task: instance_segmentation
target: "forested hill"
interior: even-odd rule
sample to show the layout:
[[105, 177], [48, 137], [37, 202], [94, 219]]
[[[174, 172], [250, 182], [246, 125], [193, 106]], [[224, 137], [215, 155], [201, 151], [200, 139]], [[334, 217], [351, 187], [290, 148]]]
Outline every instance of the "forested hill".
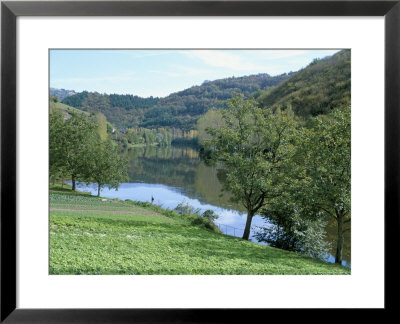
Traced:
[[291, 107], [295, 113], [301, 116], [314, 116], [327, 113], [334, 108], [337, 107], [350, 105], [351, 99], [351, 54], [350, 50], [342, 50], [334, 55], [323, 59], [316, 59], [305, 68], [292, 75], [289, 79], [269, 91], [267, 90], [259, 99], [264, 107], [280, 108], [283, 109]]
[[119, 128], [129, 127], [130, 128], [138, 127], [142, 121], [144, 112], [156, 104], [159, 99], [151, 97], [147, 98], [143, 98], [131, 95], [118, 95], [114, 94], [110, 95], [84, 91], [73, 96], [64, 99], [61, 103], [89, 112], [95, 113], [100, 112], [104, 114], [109, 122]]
[[277, 76], [271, 76], [267, 74], [262, 74], [240, 77], [234, 77], [212, 81], [205, 81], [201, 86], [194, 86], [188, 89], [175, 93], [163, 98], [142, 98], [137, 96], [127, 95], [118, 95], [114, 94], [110, 95], [90, 92], [84, 92], [65, 98], [62, 102], [67, 105], [91, 112], [102, 112], [110, 122], [118, 127], [144, 127], [148, 128], [169, 127], [179, 128], [187, 130], [195, 128], [197, 119], [211, 108], [220, 106], [221, 102], [232, 97], [234, 92], [238, 92], [243, 94], [247, 97], [270, 87], [273, 87], [287, 79], [291, 74], [285, 74]]
[[246, 98], [264, 89], [275, 86], [288, 78], [288, 74], [284, 74], [277, 76], [271, 76], [267, 74], [258, 74], [241, 77], [233, 77], [212, 81], [205, 81], [201, 86], [194, 86], [188, 89], [175, 93], [163, 98], [151, 109], [146, 112], [144, 121], [142, 126], [147, 127], [171, 126], [183, 129], [190, 129], [194, 128], [198, 118], [214, 107], [220, 107], [223, 105], [222, 101], [232, 98], [234, 92], [242, 93]]

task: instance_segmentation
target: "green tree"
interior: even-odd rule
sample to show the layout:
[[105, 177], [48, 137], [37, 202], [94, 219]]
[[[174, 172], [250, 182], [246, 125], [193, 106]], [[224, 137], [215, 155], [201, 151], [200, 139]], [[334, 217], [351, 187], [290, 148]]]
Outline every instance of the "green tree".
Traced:
[[91, 152], [90, 166], [87, 170], [86, 178], [87, 182], [92, 181], [97, 182], [98, 190], [97, 196], [100, 196], [101, 189], [106, 186], [110, 189], [114, 188], [118, 189], [120, 182], [126, 181], [128, 177], [127, 174], [127, 166], [128, 162], [127, 159], [121, 156], [118, 151], [118, 147], [110, 139], [104, 142], [99, 140], [92, 148], [90, 152]]
[[107, 120], [103, 113], [99, 112], [95, 114], [95, 119], [98, 127], [97, 128], [97, 132], [102, 141], [104, 141], [106, 140], [108, 135], [107, 132]]
[[50, 95], [50, 102], [58, 103], [59, 102], [59, 98], [58, 97], [54, 95]]
[[70, 118], [64, 121], [61, 114], [54, 110], [50, 115], [50, 172], [54, 172], [61, 169], [66, 173], [70, 175], [72, 183], [72, 190], [76, 191], [76, 181], [80, 179], [84, 179], [87, 172], [90, 156], [89, 152], [93, 144], [98, 138], [96, 131], [97, 127], [96, 124], [87, 119], [85, 116], [78, 114], [74, 115]]
[[50, 175], [54, 174], [58, 167], [64, 163], [61, 159], [62, 156], [60, 151], [61, 145], [61, 137], [60, 131], [64, 122], [62, 114], [59, 110], [52, 110], [49, 116], [49, 144], [50, 166]]
[[143, 137], [146, 145], [150, 145], [156, 142], [156, 136], [154, 132], [150, 130], [145, 130], [143, 134]]
[[294, 119], [290, 111], [282, 112], [278, 111], [274, 113], [269, 109], [261, 110], [257, 105], [254, 99], [244, 100], [242, 96], [236, 94], [233, 98], [227, 101], [228, 108], [221, 111], [223, 121], [222, 126], [207, 128], [208, 133], [212, 139], [205, 140], [206, 148], [212, 152], [210, 156], [211, 160], [219, 164], [220, 172], [223, 176], [223, 188], [232, 194], [232, 200], [240, 203], [247, 209], [247, 217], [243, 239], [249, 239], [251, 223], [254, 216], [267, 200], [279, 196], [278, 185], [281, 181], [286, 162], [290, 159], [294, 150], [291, 141], [294, 129]]
[[63, 151], [62, 146], [62, 136], [61, 130], [64, 124], [63, 115], [59, 110], [53, 109], [49, 116], [49, 162], [50, 160], [49, 167], [50, 178], [54, 184], [55, 180], [62, 179], [66, 176], [66, 171]]
[[314, 119], [314, 128], [305, 130], [302, 139], [303, 145], [302, 149], [304, 161], [305, 184], [303, 192], [299, 192], [298, 196], [302, 199], [304, 206], [308, 206], [311, 212], [317, 213], [321, 215], [331, 217], [337, 221], [337, 244], [335, 262], [340, 264], [342, 261], [342, 253], [344, 240], [345, 224], [351, 221], [351, 118], [350, 107], [340, 108], [335, 110], [326, 118], [319, 117]]
[[207, 133], [206, 129], [212, 127], [214, 128], [222, 126], [223, 124], [221, 109], [210, 109], [207, 113], [200, 117], [197, 122], [198, 140], [198, 141], [200, 145], [204, 145], [204, 142], [208, 139], [210, 139], [210, 135]]

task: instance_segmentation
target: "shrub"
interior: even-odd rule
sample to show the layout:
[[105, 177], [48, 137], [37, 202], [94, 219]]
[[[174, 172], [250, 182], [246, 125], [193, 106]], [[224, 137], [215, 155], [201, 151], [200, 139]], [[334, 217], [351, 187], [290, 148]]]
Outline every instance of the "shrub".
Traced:
[[179, 203], [175, 209], [174, 210], [180, 214], [183, 215], [200, 215], [200, 209], [198, 208], [196, 209], [184, 201], [180, 203]]
[[212, 222], [219, 217], [211, 210], [207, 210], [202, 214], [200, 214], [200, 210], [198, 207], [197, 209], [191, 206], [184, 201], [179, 203], [177, 207], [173, 210], [181, 215], [185, 216], [185, 218], [189, 220], [191, 225], [203, 227], [212, 230], [216, 232], [221, 233], [217, 226]]
[[270, 205], [267, 210], [263, 210], [262, 214], [263, 218], [267, 220], [268, 225], [264, 227], [259, 227], [259, 232], [254, 235], [259, 242], [265, 242], [271, 246], [308, 255], [317, 258], [324, 259], [327, 255], [331, 245], [323, 239], [326, 235], [325, 228], [327, 224], [325, 220], [309, 218], [302, 215], [298, 209], [293, 205], [286, 203], [281, 203], [274, 205]]
[[203, 217], [211, 222], [213, 222], [217, 219], [219, 218], [219, 214], [218, 216], [213, 210], [207, 210], [202, 214], [202, 218]]

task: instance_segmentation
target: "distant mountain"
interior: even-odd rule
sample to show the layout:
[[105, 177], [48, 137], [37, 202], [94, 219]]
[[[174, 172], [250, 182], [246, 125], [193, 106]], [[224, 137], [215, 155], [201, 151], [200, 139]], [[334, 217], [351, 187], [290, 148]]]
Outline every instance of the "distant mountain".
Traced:
[[67, 97], [72, 96], [78, 93], [73, 90], [69, 90], [53, 88], [50, 88], [50, 95], [58, 97], [59, 101], [61, 101], [65, 99]]
[[351, 104], [351, 54], [350, 50], [343, 50], [331, 56], [323, 59], [316, 59], [305, 68], [295, 73], [289, 78], [276, 87], [262, 94], [258, 99], [264, 107], [280, 108], [284, 109], [290, 106], [296, 114], [302, 116], [314, 116], [327, 113], [337, 107], [345, 106]]
[[259, 93], [264, 90], [275, 86], [289, 78], [291, 74], [285, 74], [277, 76], [271, 76], [267, 74], [260, 74], [241, 77], [233, 77], [212, 81], [206, 81], [201, 85], [192, 87], [182, 91], [171, 94], [163, 98], [142, 98], [137, 96], [127, 95], [109, 95], [90, 92], [84, 92], [65, 98], [62, 103], [90, 112], [102, 112], [110, 122], [119, 127], [144, 127], [149, 128], [168, 127], [179, 128], [187, 130], [194, 129], [196, 124], [197, 119], [213, 107], [223, 107], [222, 101], [232, 98], [234, 92], [242, 93], [246, 97]]

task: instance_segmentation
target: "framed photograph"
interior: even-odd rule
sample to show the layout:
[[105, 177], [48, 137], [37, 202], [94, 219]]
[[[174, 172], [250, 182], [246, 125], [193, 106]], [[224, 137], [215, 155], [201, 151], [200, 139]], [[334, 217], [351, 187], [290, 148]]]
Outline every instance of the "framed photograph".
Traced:
[[395, 238], [399, 233], [398, 220], [399, 109], [400, 5], [398, 1], [120, 1], [54, 1], [38, 2], [4, 1], [1, 5], [1, 31], [1, 323], [36, 322], [121, 322], [234, 322], [239, 314], [265, 316], [270, 309], [367, 309], [394, 310], [393, 294], [398, 279], [394, 273]]

